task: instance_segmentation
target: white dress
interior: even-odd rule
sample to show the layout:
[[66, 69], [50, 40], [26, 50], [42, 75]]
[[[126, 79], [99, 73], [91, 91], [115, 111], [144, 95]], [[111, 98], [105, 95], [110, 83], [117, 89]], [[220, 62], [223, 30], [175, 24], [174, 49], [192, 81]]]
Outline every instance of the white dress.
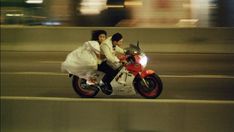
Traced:
[[77, 48], [67, 55], [66, 59], [62, 64], [61, 68], [63, 72], [67, 72], [70, 74], [72, 74], [80, 77], [86, 79], [88, 79], [89, 76], [96, 72], [97, 68], [97, 66], [100, 60], [98, 58], [96, 54], [100, 54], [100, 46], [98, 42], [96, 41], [86, 41], [82, 46]]

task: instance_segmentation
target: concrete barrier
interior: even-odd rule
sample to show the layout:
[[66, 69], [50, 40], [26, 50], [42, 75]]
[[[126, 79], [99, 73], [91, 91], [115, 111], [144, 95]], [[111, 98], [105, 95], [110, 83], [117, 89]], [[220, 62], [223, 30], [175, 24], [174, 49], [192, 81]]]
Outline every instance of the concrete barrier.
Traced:
[[164, 100], [126, 99], [80, 99], [58, 98], [21, 97], [7, 98], [1, 97], [1, 132], [24, 132], [28, 131], [39, 132], [72, 132], [76, 131], [85, 132], [95, 131], [96, 132], [222, 132], [233, 132], [234, 128], [234, 101], [209, 101], [187, 100]]
[[70, 51], [81, 45], [84, 42], [91, 38], [91, 31], [97, 29], [103, 29], [107, 31], [110, 35], [116, 32], [121, 32], [124, 36], [125, 46], [138, 40], [140, 41], [142, 49], [148, 52], [185, 52], [192, 53], [196, 52], [201, 53], [234, 53], [234, 28], [131, 28], [109, 27], [43, 27], [7, 27], [1, 26], [1, 50], [8, 50], [31, 51]]

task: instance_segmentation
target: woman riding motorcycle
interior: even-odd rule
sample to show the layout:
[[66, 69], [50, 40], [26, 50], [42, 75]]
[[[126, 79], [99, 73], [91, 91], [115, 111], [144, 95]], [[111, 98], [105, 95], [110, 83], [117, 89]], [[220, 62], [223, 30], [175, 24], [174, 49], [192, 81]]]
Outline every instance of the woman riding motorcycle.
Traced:
[[85, 42], [81, 47], [79, 47], [68, 54], [65, 61], [62, 64], [61, 68], [63, 72], [67, 72], [72, 75], [75, 75], [88, 80], [92, 80], [92, 78], [90, 78], [96, 71], [97, 70], [97, 66], [100, 62], [100, 44], [105, 40], [107, 35], [106, 31], [102, 30], [97, 30], [92, 32], [92, 40], [90, 41]]

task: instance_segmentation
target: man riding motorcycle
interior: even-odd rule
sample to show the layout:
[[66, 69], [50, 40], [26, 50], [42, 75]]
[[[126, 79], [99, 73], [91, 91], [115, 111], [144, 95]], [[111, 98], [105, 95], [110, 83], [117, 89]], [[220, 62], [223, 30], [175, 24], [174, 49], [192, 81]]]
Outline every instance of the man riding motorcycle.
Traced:
[[101, 82], [100, 87], [104, 94], [110, 95], [113, 91], [111, 84], [110, 84], [111, 82], [121, 69], [121, 65], [120, 61], [117, 56], [119, 54], [124, 54], [125, 52], [120, 46], [122, 45], [123, 41], [123, 36], [119, 33], [115, 33], [115, 34], [104, 41], [100, 46], [101, 56], [102, 60], [103, 60], [101, 64], [98, 65], [98, 70], [104, 72], [105, 74]]

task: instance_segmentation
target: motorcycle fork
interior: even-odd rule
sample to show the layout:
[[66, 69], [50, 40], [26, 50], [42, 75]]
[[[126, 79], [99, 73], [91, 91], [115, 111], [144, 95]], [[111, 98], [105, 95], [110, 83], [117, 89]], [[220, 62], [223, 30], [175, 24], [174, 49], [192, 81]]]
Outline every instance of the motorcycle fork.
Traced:
[[149, 86], [143, 77], [139, 75], [141, 79], [146, 87], [150, 87]]

